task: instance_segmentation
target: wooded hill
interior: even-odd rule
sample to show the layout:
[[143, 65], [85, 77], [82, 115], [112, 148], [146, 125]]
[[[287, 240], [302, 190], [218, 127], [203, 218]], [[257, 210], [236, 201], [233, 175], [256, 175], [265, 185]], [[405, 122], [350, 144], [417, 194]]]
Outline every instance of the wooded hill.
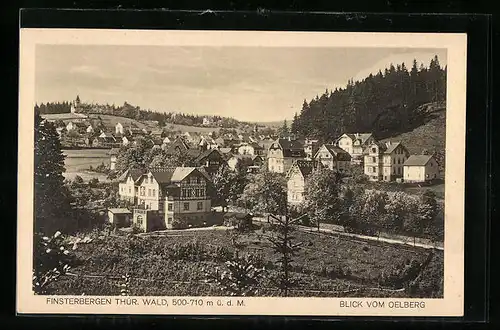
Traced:
[[428, 122], [431, 118], [428, 111], [421, 111], [424, 104], [433, 103], [444, 103], [446, 96], [446, 68], [440, 66], [438, 57], [434, 56], [428, 67], [422, 65], [418, 67], [415, 59], [412, 67], [409, 71], [403, 62], [395, 67], [392, 63], [383, 73], [380, 69], [376, 75], [371, 74], [361, 81], [349, 80], [346, 87], [330, 91], [326, 90], [324, 94], [317, 96], [307, 103], [305, 99], [300, 114], [296, 114], [291, 126], [291, 132], [303, 137], [317, 138], [324, 141], [331, 141], [337, 138], [342, 134], [348, 132], [371, 132], [379, 139], [393, 137], [412, 130]]
[[[251, 124], [239, 121], [233, 118], [217, 116], [194, 115], [190, 114], [169, 112], [165, 113], [158, 112], [148, 109], [141, 109], [141, 107], [132, 105], [127, 102], [120, 106], [113, 104], [102, 104], [81, 102], [79, 95], [76, 98], [76, 112], [88, 115], [92, 114], [109, 115], [128, 118], [139, 121], [157, 121], [161, 127], [168, 123], [180, 125], [201, 127], [205, 118], [210, 119], [210, 124], [205, 126], [228, 128], [236, 128], [246, 126], [251, 126]], [[70, 113], [71, 109], [71, 104], [66, 101], [64, 102], [52, 102], [37, 104], [35, 106], [35, 111], [39, 111], [40, 114], [51, 114]]]

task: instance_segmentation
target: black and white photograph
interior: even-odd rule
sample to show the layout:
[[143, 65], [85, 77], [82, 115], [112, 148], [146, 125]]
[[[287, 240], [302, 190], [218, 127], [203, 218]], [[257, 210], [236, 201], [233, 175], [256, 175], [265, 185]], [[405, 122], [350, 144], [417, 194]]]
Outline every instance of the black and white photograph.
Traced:
[[[386, 307], [414, 312], [425, 307], [425, 302], [445, 299], [445, 286], [462, 282], [444, 274], [448, 240], [463, 244], [461, 219], [456, 220], [455, 238], [447, 230], [449, 206], [461, 210], [463, 201], [449, 201], [449, 157], [450, 143], [449, 131], [451, 99], [449, 73], [452, 64], [449, 47], [432, 44], [372, 46], [359, 42], [302, 45], [304, 34], [294, 44], [210, 43], [182, 43], [152, 44], [72, 42], [40, 43], [32, 46], [30, 97], [20, 116], [29, 117], [32, 133], [32, 219], [23, 219], [31, 231], [32, 295], [43, 296], [43, 307], [60, 307], [86, 297], [85, 304], [108, 304], [97, 297], [129, 306], [185, 305], [211, 309], [226, 297], [235, 297], [240, 310], [246, 303], [242, 298], [346, 298], [334, 307], [356, 307], [349, 298], [369, 298], [367, 308]], [[462, 258], [455, 245], [451, 258]], [[197, 297], [196, 304], [181, 297]], [[78, 297], [70, 303], [64, 297]], [[460, 134], [452, 143], [461, 143]]]

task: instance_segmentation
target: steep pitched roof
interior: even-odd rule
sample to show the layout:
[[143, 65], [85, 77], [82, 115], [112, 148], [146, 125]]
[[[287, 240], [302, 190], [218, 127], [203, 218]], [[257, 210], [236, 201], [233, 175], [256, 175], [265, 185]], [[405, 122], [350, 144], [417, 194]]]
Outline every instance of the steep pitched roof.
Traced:
[[308, 176], [313, 172], [315, 165], [314, 161], [308, 160], [296, 160], [292, 166], [289, 172], [290, 173], [295, 168], [297, 168], [300, 172], [304, 178]]
[[424, 166], [433, 158], [432, 155], [411, 155], [405, 162], [403, 165], [406, 166]]
[[386, 154], [391, 154], [400, 144], [401, 146], [401, 142], [388, 142], [386, 143], [385, 144], [386, 148], [384, 152]]
[[134, 182], [138, 180], [141, 176], [143, 173], [143, 171], [136, 169], [128, 169], [124, 172], [123, 172], [117, 180], [119, 182], [126, 182], [127, 178], [130, 176]]
[[283, 156], [286, 157], [293, 157], [302, 158], [306, 156], [305, 153], [303, 145], [298, 141], [297, 140], [287, 139], [279, 139], [274, 142], [278, 143], [283, 151]]
[[365, 145], [366, 143], [373, 135], [372, 133], [345, 133], [335, 140], [335, 142], [338, 142], [342, 136], [346, 135], [347, 136], [353, 141], [358, 140], [361, 142], [361, 145]]
[[195, 167], [168, 167], [166, 168], [156, 168], [149, 171], [151, 174], [160, 185], [162, 185], [180, 182], [194, 171], [198, 172], [202, 175], [209, 181], [211, 180], [209, 175], [203, 169]]
[[216, 154], [217, 152], [222, 159], [222, 155], [218, 150], [214, 149], [209, 149], [204, 151], [203, 151], [200, 153], [198, 155], [194, 160], [196, 162], [200, 161], [207, 157], [211, 154], [215, 152]]
[[303, 149], [303, 145], [297, 140], [287, 139], [278, 139], [277, 141], [281, 147], [281, 148], [286, 149], [291, 149], [289, 150], [296, 149]]
[[[351, 157], [349, 153], [339, 147], [332, 144], [325, 144], [323, 145], [328, 151], [328, 152], [338, 160], [342, 160], [349, 161], [351, 160]], [[315, 155], [316, 156], [320, 148], [318, 148], [318, 150]]]

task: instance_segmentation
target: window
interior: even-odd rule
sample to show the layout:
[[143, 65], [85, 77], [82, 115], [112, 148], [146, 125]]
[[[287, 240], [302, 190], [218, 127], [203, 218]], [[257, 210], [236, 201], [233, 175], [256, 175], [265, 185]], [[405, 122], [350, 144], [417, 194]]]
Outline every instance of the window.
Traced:
[[189, 188], [186, 193], [186, 197], [190, 198], [191, 196], [192, 198], [192, 192]]
[[131, 189], [130, 186], [128, 190], [129, 194], [131, 193]]
[[401, 169], [399, 166], [397, 169], [397, 174], [401, 174]]
[[394, 157], [393, 162], [393, 164], [396, 164], [396, 161]]
[[400, 164], [400, 159], [398, 157], [397, 163]]
[[202, 210], [203, 208], [203, 202], [198, 202], [197, 205], [197, 210]]
[[184, 187], [181, 192], [181, 196], [184, 198], [185, 198], [187, 194], [187, 191]]
[[431, 168], [433, 165], [432, 161], [430, 164]]
[[184, 203], [183, 207], [184, 205], [184, 210], [187, 211], [189, 210], [189, 203]]
[[143, 220], [142, 216], [139, 215], [136, 219], [136, 221], [138, 225], [142, 226], [143, 222]]
[[148, 189], [148, 197], [152, 196], [151, 195], [151, 189]]
[[372, 157], [372, 162], [375, 163], [376, 161], [376, 157]]
[[169, 224], [171, 224], [173, 219], [172, 217], [168, 217], [167, 222]]
[[376, 151], [377, 153], [376, 148], [372, 148], [372, 153], [376, 153]]
[[155, 197], [156, 197], [156, 194], [155, 189], [152, 189], [152, 196]]
[[201, 183], [201, 178], [199, 177], [196, 178], [196, 183], [199, 184]]

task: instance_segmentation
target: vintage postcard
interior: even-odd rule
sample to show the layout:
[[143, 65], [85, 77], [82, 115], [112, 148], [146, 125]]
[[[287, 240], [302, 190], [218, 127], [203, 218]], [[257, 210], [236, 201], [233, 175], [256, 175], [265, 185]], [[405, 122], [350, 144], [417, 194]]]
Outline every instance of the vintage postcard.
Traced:
[[20, 29], [20, 67], [17, 313], [88, 314], [284, 315], [289, 316], [463, 316], [464, 298], [464, 194], [465, 160], [466, 34], [212, 31], [50, 29]]

